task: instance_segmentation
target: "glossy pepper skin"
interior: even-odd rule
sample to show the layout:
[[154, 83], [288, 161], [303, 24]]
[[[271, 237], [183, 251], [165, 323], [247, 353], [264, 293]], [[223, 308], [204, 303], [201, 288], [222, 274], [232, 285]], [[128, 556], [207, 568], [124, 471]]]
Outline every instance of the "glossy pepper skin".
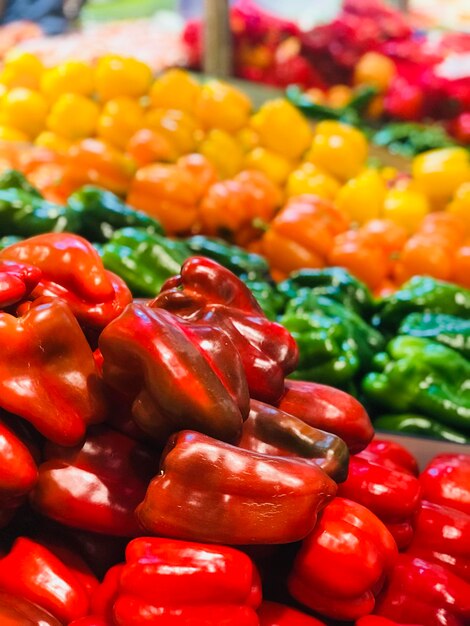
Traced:
[[279, 400], [284, 390], [284, 377], [296, 367], [299, 352], [291, 334], [280, 325], [267, 319], [248, 288], [231, 272], [214, 261], [201, 257], [191, 257], [182, 266], [180, 275], [168, 280], [151, 306], [164, 308], [183, 318], [199, 324], [211, 323], [223, 329], [229, 336], [241, 356], [251, 397], [269, 403], [274, 403]]
[[383, 299], [379, 306], [375, 320], [381, 329], [395, 333], [402, 321], [408, 314], [417, 312], [445, 314], [468, 319], [470, 312], [470, 290], [456, 285], [424, 276], [416, 276], [403, 285], [398, 291]]
[[407, 553], [441, 565], [452, 571], [456, 575], [470, 583], [470, 515], [462, 511], [446, 506], [423, 500], [414, 521], [415, 532], [412, 543], [407, 549]]
[[39, 467], [39, 479], [30, 497], [31, 503], [40, 513], [65, 525], [90, 531], [122, 536], [133, 536], [139, 533], [139, 527], [134, 514], [135, 508], [144, 497], [147, 485], [158, 466], [158, 459], [151, 450], [122, 434], [105, 427], [99, 427], [89, 431], [84, 442], [74, 447], [65, 448], [50, 444], [46, 445], [45, 460]]
[[345, 480], [347, 475], [349, 454], [347, 446], [339, 437], [314, 428], [296, 417], [288, 414], [275, 407], [253, 400], [250, 404], [250, 413], [242, 428], [242, 436], [238, 446], [245, 449], [274, 456], [301, 458], [318, 466], [337, 482]]
[[103, 375], [105, 382], [118, 391], [125, 390], [132, 404], [132, 414], [139, 427], [163, 445], [170, 434], [184, 428], [193, 428], [226, 441], [236, 441], [240, 435], [242, 423], [249, 411], [249, 401], [248, 390], [241, 360], [234, 345], [226, 333], [209, 323], [198, 325], [180, 318], [162, 309], [152, 308], [139, 303], [134, 303], [126, 308], [123, 314], [107, 326], [100, 336], [99, 346], [104, 358]]
[[285, 280], [278, 284], [279, 291], [286, 294], [290, 299], [305, 293], [312, 293], [317, 296], [323, 296], [340, 303], [364, 317], [369, 315], [373, 308], [373, 297], [367, 286], [341, 267], [330, 267], [322, 269], [304, 269], [294, 272]]
[[399, 622], [409, 622], [431, 626], [466, 626], [470, 618], [470, 584], [461, 579], [446, 568], [411, 555], [401, 554], [398, 558], [397, 562], [391, 573], [388, 583], [378, 601], [375, 613]]
[[456, 443], [466, 444], [470, 443], [470, 438], [457, 430], [428, 417], [414, 413], [405, 413], [401, 414], [393, 414], [381, 415], [374, 419], [374, 425], [376, 429], [389, 432], [397, 432], [415, 434]]
[[341, 304], [326, 297], [304, 292], [290, 300], [280, 321], [293, 335], [299, 346], [299, 364], [292, 377], [302, 380], [311, 380], [316, 382], [338, 386], [347, 384], [360, 371], [368, 368], [375, 353], [385, 347], [385, 340], [379, 332], [370, 326], [357, 314]]
[[[161, 473], [150, 482], [145, 499], [136, 510], [141, 525], [150, 532], [179, 538], [230, 544], [286, 543], [302, 539], [315, 525], [317, 512], [335, 495], [336, 485], [321, 469], [300, 459], [270, 456], [238, 448], [193, 431], [183, 431], [170, 438], [161, 460]], [[187, 499], [188, 489], [197, 493], [197, 497]], [[179, 503], [186, 499], [186, 506], [182, 509]]]
[[420, 476], [420, 480], [423, 497], [431, 502], [451, 507], [470, 515], [470, 454], [443, 454], [434, 457], [424, 470]]
[[[76, 445], [83, 436], [87, 425], [99, 422], [105, 418], [107, 409], [102, 384], [97, 372], [91, 349], [81, 329], [67, 304], [59, 300], [35, 305], [19, 319], [6, 313], [0, 313], [0, 332], [3, 348], [0, 364], [0, 403], [3, 408], [27, 420], [45, 437], [60, 445]], [[25, 362], [30, 365], [25, 371]]]
[[405, 624], [401, 622], [400, 623], [381, 616], [373, 615], [368, 615], [361, 618], [355, 622], [355, 626], [421, 626], [418, 624]]
[[114, 604], [114, 619], [118, 626], [131, 626], [145, 624], [190, 624], [196, 626], [205, 626], [210, 624], [250, 626], [257, 626], [258, 622], [254, 608], [249, 605], [254, 574], [254, 567], [249, 557], [233, 548], [166, 539], [142, 537], [131, 542], [126, 549], [126, 562], [121, 572], [118, 597]]
[[374, 360], [374, 365], [378, 371], [369, 373], [362, 381], [362, 389], [366, 397], [392, 412], [418, 412], [437, 420], [446, 425], [457, 428], [465, 434], [470, 432], [470, 394], [467, 387], [470, 376], [470, 364], [458, 352], [432, 341], [418, 337], [396, 336], [387, 346], [387, 352], [378, 354]]
[[354, 620], [373, 611], [376, 595], [394, 564], [397, 557], [397, 548], [391, 535], [382, 522], [371, 512], [361, 505], [346, 499], [337, 497], [322, 511], [317, 525], [304, 541], [296, 558], [288, 580], [289, 591], [294, 598], [302, 604], [325, 616], [341, 620]]
[[357, 454], [357, 457], [365, 459], [393, 470], [397, 470], [408, 473], [413, 476], [418, 476], [419, 472], [418, 464], [415, 458], [407, 448], [396, 442], [375, 437], [364, 450]]
[[87, 591], [80, 581], [67, 567], [64, 563], [51, 552], [40, 544], [25, 537], [18, 537], [9, 552], [0, 559], [0, 589], [4, 592], [19, 596], [38, 605], [48, 611], [62, 623], [67, 623], [72, 620], [86, 615], [89, 609], [89, 599]]
[[399, 328], [399, 334], [414, 336], [433, 340], [459, 352], [466, 358], [470, 358], [470, 321], [456, 316], [436, 313], [412, 313], [403, 320]]
[[4, 308], [16, 303], [28, 296], [40, 280], [42, 273], [40, 269], [34, 266], [5, 260], [0, 262], [0, 307]]
[[0, 252], [0, 260], [9, 260], [34, 265], [42, 271], [42, 278], [31, 294], [33, 300], [43, 296], [62, 299], [67, 301], [80, 323], [95, 328], [100, 329], [121, 313], [132, 297], [128, 288], [120, 278], [105, 270], [97, 252], [89, 242], [79, 236], [66, 233], [49, 233], [30, 238], [9, 246]]
[[62, 626], [62, 623], [52, 615], [36, 604], [16, 595], [0, 592], [0, 617], [1, 623], [5, 626]]
[[277, 405], [280, 409], [299, 418], [311, 426], [336, 435], [345, 441], [351, 453], [358, 453], [367, 446], [374, 436], [374, 431], [368, 415], [363, 406], [352, 396], [338, 389], [325, 385], [304, 381], [287, 380], [284, 394]]
[[114, 232], [111, 238], [102, 246], [98, 248], [105, 267], [125, 280], [132, 293], [136, 297], [155, 297], [166, 280], [179, 272], [182, 264], [190, 255], [190, 251], [183, 242], [166, 238], [155, 232], [149, 232], [140, 228], [128, 227]]
[[78, 233], [89, 241], [96, 242], [104, 242], [110, 239], [115, 231], [127, 227], [141, 228], [147, 232], [163, 234], [163, 229], [159, 222], [142, 212], [128, 206], [116, 195], [109, 191], [104, 190], [98, 187], [87, 185], [75, 192], [68, 198], [67, 205], [79, 215], [81, 223]]
[[264, 601], [258, 609], [258, 614], [260, 626], [324, 626], [324, 623], [315, 618], [308, 615], [298, 610], [276, 602], [268, 601]]

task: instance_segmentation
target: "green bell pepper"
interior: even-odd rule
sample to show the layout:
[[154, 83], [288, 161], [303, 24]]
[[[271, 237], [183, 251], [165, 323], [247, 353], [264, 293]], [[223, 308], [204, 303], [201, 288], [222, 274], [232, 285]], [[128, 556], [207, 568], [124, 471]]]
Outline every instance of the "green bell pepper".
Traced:
[[470, 438], [453, 429], [425, 416], [409, 413], [403, 414], [393, 414], [380, 416], [374, 420], [374, 427], [377, 429], [392, 432], [406, 433], [426, 436], [451, 442], [456, 443], [466, 444], [470, 443]]
[[383, 349], [385, 342], [381, 334], [366, 323], [354, 312], [331, 299], [309, 291], [300, 293], [298, 297], [292, 299], [288, 304], [285, 313], [279, 320], [293, 335], [299, 346], [300, 355], [298, 368], [291, 377], [338, 385], [343, 387], [350, 382], [360, 371], [368, 368], [376, 352]]
[[23, 173], [17, 170], [9, 169], [3, 172], [0, 176], [0, 189], [20, 189], [29, 193], [39, 198], [43, 197], [36, 188], [32, 186]]
[[395, 334], [403, 319], [409, 314], [414, 312], [447, 314], [468, 319], [470, 315], [470, 290], [464, 288], [454, 284], [441, 281], [426, 276], [416, 276], [403, 285], [398, 291], [384, 298], [378, 303], [377, 312], [373, 319], [374, 324], [380, 328]]
[[278, 290], [283, 293], [289, 298], [293, 298], [301, 294], [312, 292], [318, 296], [325, 296], [342, 304], [346, 307], [355, 311], [362, 316], [368, 316], [372, 311], [374, 305], [372, 295], [367, 286], [341, 267], [331, 267], [319, 270], [305, 269], [291, 273], [287, 279], [278, 284]]
[[97, 247], [106, 268], [124, 279], [135, 297], [154, 297], [168, 278], [179, 273], [181, 265], [191, 253], [183, 242], [169, 239], [156, 233], [150, 233], [141, 229], [129, 227], [116, 231], [112, 236], [111, 240]]
[[400, 154], [409, 158], [414, 156], [422, 152], [435, 149], [444, 148], [458, 145], [456, 141], [452, 139], [442, 127], [437, 125], [427, 125], [409, 122], [388, 123], [384, 126], [373, 135], [372, 140], [374, 144], [388, 148], [393, 153]]
[[80, 225], [78, 234], [93, 242], [104, 242], [111, 239], [115, 231], [127, 227], [141, 228], [153, 233], [164, 234], [161, 224], [145, 213], [134, 209], [125, 204], [120, 198], [111, 192], [92, 186], [85, 186], [73, 193], [68, 199], [68, 206], [76, 212], [79, 217]]
[[263, 310], [268, 319], [275, 321], [284, 310], [286, 303], [286, 299], [284, 295], [277, 290], [277, 286], [274, 282], [260, 279], [250, 279], [242, 274], [240, 277], [251, 291]]
[[468, 359], [470, 359], [470, 319], [464, 319], [450, 315], [435, 313], [412, 313], [406, 317], [402, 322], [399, 329], [399, 334], [430, 339], [447, 346], [459, 352]]
[[26, 237], [49, 232], [77, 232], [80, 224], [80, 218], [74, 210], [67, 206], [62, 206], [45, 200], [36, 194], [20, 188], [10, 188], [8, 189], [0, 189], [0, 235], [14, 235]]
[[399, 336], [389, 342], [385, 353], [378, 354], [372, 363], [378, 371], [373, 371], [366, 375], [362, 382], [362, 390], [366, 398], [393, 413], [417, 412], [449, 426], [457, 428], [465, 433], [470, 433], [470, 362], [457, 352], [436, 342], [417, 337]]

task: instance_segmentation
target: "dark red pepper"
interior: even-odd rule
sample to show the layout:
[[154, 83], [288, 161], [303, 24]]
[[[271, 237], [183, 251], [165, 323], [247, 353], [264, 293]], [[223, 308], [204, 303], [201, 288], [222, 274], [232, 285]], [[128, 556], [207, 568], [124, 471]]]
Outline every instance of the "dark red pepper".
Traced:
[[258, 610], [258, 614], [260, 626], [325, 626], [323, 622], [298, 610], [276, 602], [268, 601], [264, 601]]

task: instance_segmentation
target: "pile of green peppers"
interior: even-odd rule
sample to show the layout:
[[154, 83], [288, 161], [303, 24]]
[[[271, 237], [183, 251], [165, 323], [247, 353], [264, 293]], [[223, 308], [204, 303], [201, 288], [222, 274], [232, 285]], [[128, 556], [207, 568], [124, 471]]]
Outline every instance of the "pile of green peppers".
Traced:
[[470, 291], [455, 285], [426, 277], [415, 277], [390, 296], [376, 301], [365, 285], [341, 268], [297, 271], [278, 285], [273, 281], [264, 258], [220, 240], [199, 235], [178, 240], [165, 237], [162, 226], [151, 217], [129, 207], [114, 194], [91, 186], [84, 187], [71, 195], [65, 207], [45, 201], [19, 172], [9, 171], [0, 176], [0, 248], [18, 239], [45, 232], [72, 232], [87, 238], [98, 250], [106, 268], [121, 276], [128, 284], [135, 297], [154, 297], [168, 278], [178, 273], [182, 262], [192, 254], [210, 257], [234, 272], [249, 286], [268, 318], [281, 322], [294, 335], [300, 350], [299, 365], [293, 376], [342, 388], [360, 399], [367, 407], [378, 429], [424, 435], [461, 443], [470, 443]]

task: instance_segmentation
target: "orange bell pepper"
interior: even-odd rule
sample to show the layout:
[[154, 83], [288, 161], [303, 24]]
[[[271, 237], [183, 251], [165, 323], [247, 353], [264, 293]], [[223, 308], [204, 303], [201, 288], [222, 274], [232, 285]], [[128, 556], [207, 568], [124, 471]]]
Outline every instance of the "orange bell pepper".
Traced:
[[135, 133], [129, 140], [126, 147], [126, 151], [134, 160], [139, 168], [155, 161], [172, 161], [176, 159], [176, 153], [169, 140], [159, 132], [148, 128], [142, 128]]
[[324, 266], [335, 236], [347, 229], [347, 222], [343, 215], [327, 200], [314, 195], [306, 194], [292, 197], [271, 223], [262, 240], [263, 253], [267, 258], [272, 268], [283, 273], [287, 273], [303, 267], [320, 268]]
[[469, 242], [458, 249], [454, 259], [454, 267], [453, 280], [464, 287], [470, 290], [470, 242]]
[[449, 246], [449, 242], [444, 235], [437, 233], [425, 233], [419, 232], [410, 238], [405, 245], [402, 251], [394, 273], [397, 281], [400, 284], [415, 275], [427, 275], [442, 280], [449, 280], [452, 274], [453, 268], [453, 260], [454, 252]]

